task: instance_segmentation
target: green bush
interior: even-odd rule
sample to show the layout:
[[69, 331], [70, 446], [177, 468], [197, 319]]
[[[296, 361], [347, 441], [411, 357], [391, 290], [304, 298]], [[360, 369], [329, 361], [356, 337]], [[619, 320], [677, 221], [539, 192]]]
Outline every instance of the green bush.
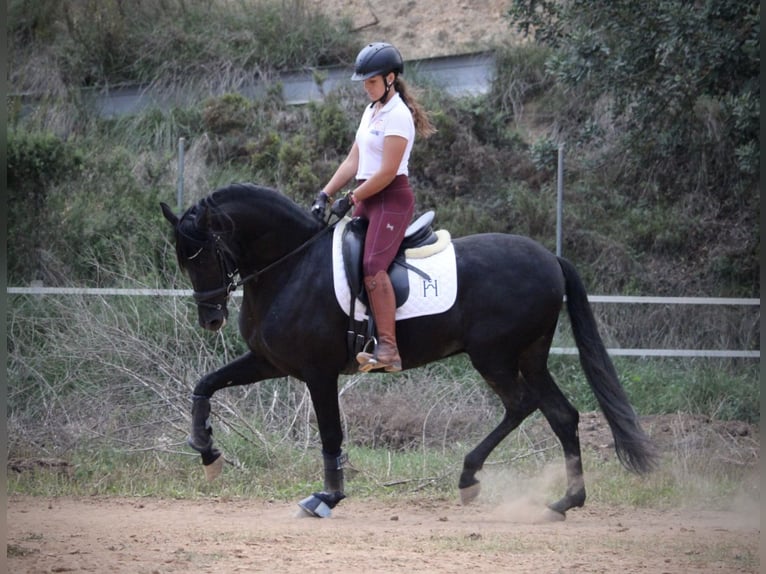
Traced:
[[8, 236], [14, 239], [8, 253], [8, 276], [11, 281], [29, 282], [34, 279], [41, 279], [40, 272], [44, 259], [43, 251], [47, 249], [60, 231], [60, 212], [51, 210], [49, 204], [66, 179], [78, 179], [83, 163], [83, 154], [79, 148], [49, 133], [28, 133], [10, 129], [8, 136], [7, 182], [8, 188]]
[[331, 96], [320, 103], [312, 102], [308, 103], [308, 109], [315, 135], [315, 143], [323, 153], [334, 152], [340, 156], [345, 156], [352, 144], [354, 131], [356, 126], [350, 118], [348, 111], [344, 109], [339, 99]]
[[144, 185], [134, 172], [133, 155], [128, 149], [116, 147], [107, 154], [98, 154], [89, 158], [83, 168], [82, 177], [61, 188], [62, 193], [53, 198], [51, 208], [61, 215], [59, 234], [52, 246], [62, 260], [71, 270], [72, 275], [87, 283], [96, 284], [103, 282], [112, 283], [121, 273], [136, 280], [150, 279], [156, 275], [159, 232], [157, 220], [159, 197], [157, 188]]
[[157, 189], [138, 178], [134, 154], [125, 148], [113, 147], [104, 151], [95, 146], [86, 152], [87, 144], [77, 145], [63, 141], [49, 134], [30, 134], [12, 131], [9, 138], [8, 186], [9, 192], [9, 234], [13, 239], [8, 261], [9, 280], [13, 283], [27, 283], [38, 278], [48, 284], [86, 283], [95, 284], [121, 274], [144, 277], [155, 276], [156, 229]]

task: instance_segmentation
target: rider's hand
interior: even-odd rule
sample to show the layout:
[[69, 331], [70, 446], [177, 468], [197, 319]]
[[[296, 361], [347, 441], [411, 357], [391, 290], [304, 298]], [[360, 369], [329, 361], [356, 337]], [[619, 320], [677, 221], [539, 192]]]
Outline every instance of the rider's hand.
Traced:
[[327, 204], [328, 199], [328, 195], [324, 191], [320, 191], [317, 196], [311, 208], [311, 212], [318, 221], [323, 222], [325, 221], [325, 215]]
[[352, 206], [351, 195], [350, 193], [337, 200], [332, 204], [331, 209], [331, 213], [337, 216], [339, 219], [345, 216]]

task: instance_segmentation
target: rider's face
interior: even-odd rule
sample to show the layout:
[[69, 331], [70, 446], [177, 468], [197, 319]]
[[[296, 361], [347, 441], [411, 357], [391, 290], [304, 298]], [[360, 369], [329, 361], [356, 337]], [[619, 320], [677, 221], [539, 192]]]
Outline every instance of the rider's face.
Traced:
[[364, 88], [369, 97], [372, 101], [376, 101], [385, 95], [386, 81], [391, 82], [393, 74], [389, 74], [387, 81], [383, 76], [379, 75], [364, 80]]

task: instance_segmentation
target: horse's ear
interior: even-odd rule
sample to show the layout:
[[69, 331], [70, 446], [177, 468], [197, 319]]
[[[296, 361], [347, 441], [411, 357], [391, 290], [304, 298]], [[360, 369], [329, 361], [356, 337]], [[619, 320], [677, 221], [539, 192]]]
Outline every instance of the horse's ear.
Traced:
[[169, 206], [163, 202], [160, 203], [160, 205], [164, 216], [175, 228], [178, 224], [179, 220], [177, 216], [173, 212]]

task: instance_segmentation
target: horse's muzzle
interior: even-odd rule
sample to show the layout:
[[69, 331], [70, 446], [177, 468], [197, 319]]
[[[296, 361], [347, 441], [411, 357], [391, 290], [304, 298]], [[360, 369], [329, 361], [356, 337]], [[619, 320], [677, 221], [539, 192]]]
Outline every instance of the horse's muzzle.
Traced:
[[215, 332], [219, 330], [225, 326], [228, 314], [226, 308], [220, 309], [214, 309], [199, 307], [198, 312], [199, 323], [201, 327], [207, 330]]

